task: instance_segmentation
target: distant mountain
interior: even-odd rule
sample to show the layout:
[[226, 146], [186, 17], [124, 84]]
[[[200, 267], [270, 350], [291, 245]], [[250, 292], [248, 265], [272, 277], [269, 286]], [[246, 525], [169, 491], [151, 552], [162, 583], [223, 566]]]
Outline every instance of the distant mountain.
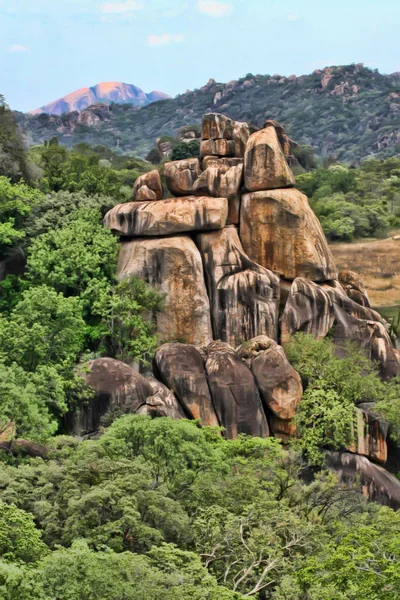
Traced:
[[110, 103], [130, 104], [136, 107], [140, 107], [159, 100], [170, 98], [167, 94], [158, 91], [154, 91], [148, 94], [136, 86], [129, 84], [118, 82], [104, 82], [91, 87], [82, 88], [37, 109], [29, 113], [35, 115], [43, 113], [54, 115], [61, 115], [65, 113], [76, 111], [81, 111], [96, 103], [112, 104]]
[[266, 118], [274, 118], [285, 126], [290, 137], [300, 143], [312, 145], [320, 157], [334, 155], [340, 160], [353, 164], [369, 156], [385, 157], [400, 154], [400, 73], [385, 75], [358, 64], [329, 67], [304, 76], [256, 75], [249, 74], [244, 78], [224, 84], [211, 80], [202, 88], [140, 108], [115, 104], [108, 106], [96, 104], [79, 113], [70, 113], [59, 116], [16, 114], [27, 145], [40, 143], [53, 136], [58, 136], [60, 143], [70, 147], [80, 142], [103, 145], [139, 156], [145, 156], [154, 145], [157, 138], [166, 135], [175, 136], [177, 128], [186, 125], [199, 125], [203, 114], [212, 111], [223, 113], [237, 120], [245, 120], [261, 128]]

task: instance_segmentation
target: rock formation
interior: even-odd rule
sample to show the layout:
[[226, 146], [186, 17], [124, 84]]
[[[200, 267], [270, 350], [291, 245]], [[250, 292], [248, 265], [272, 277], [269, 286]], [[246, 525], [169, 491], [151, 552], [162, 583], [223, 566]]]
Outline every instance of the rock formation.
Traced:
[[[94, 379], [96, 409], [89, 407], [81, 418], [80, 431], [90, 431], [99, 424], [90, 411], [101, 414], [110, 407], [132, 412], [198, 419], [201, 425], [221, 426], [226, 437], [233, 438], [242, 433], [260, 436], [276, 435], [285, 443], [296, 434], [293, 418], [303, 394], [300, 377], [289, 363], [281, 346], [297, 332], [305, 332], [320, 340], [331, 334], [340, 355], [349, 340], [362, 346], [371, 358], [379, 363], [382, 377], [388, 379], [400, 374], [400, 357], [390, 338], [387, 324], [370, 306], [364, 286], [354, 272], [338, 272], [321, 227], [305, 196], [297, 190], [287, 159], [295, 145], [278, 122], [269, 119], [262, 130], [250, 135], [249, 127], [220, 114], [209, 113], [203, 118], [201, 157], [166, 163], [164, 169], [167, 187], [174, 197], [163, 199], [161, 181], [157, 170], [144, 175], [135, 182], [132, 202], [115, 206], [104, 218], [105, 225], [122, 238], [118, 270], [118, 277], [139, 276], [164, 295], [164, 310], [154, 315], [161, 344], [154, 358], [154, 373], [157, 379], [144, 379], [129, 370], [121, 384], [111, 377], [110, 389]], [[385, 464], [388, 450], [387, 429], [367, 406], [356, 408], [357, 421], [353, 443], [339, 456], [330, 455], [331, 467], [339, 471], [344, 479], [359, 472], [368, 496], [396, 501], [398, 491], [390, 475], [368, 460]]]
[[227, 342], [235, 347], [243, 341], [264, 333], [276, 339], [277, 335], [279, 299], [279, 278], [273, 273], [253, 262], [247, 257], [242, 248], [236, 228], [232, 226], [216, 232], [212, 232], [199, 235], [197, 241], [202, 255], [210, 300], [214, 338]]
[[184, 414], [175, 397], [168, 390], [164, 389], [161, 383], [156, 384], [152, 381], [147, 379], [122, 362], [109, 358], [100, 358], [87, 363], [83, 376], [86, 383], [94, 390], [94, 394], [87, 404], [84, 404], [74, 416], [71, 428], [76, 435], [82, 436], [98, 431], [104, 417], [114, 418], [123, 414], [151, 414], [159, 416], [169, 416], [173, 418], [182, 418]]
[[240, 234], [245, 252], [256, 262], [265, 267], [278, 271], [282, 278], [292, 280], [297, 277], [304, 277], [313, 281], [324, 281], [337, 279], [337, 271], [320, 224], [310, 207], [306, 196], [295, 189], [279, 189], [269, 190], [265, 187], [265, 191], [259, 191], [243, 195], [241, 211]]
[[240, 433], [262, 437], [268, 437], [269, 433], [268, 423], [262, 407], [258, 390], [251, 372], [229, 344], [221, 342], [214, 342], [206, 347], [207, 358], [206, 363], [206, 371], [212, 398], [220, 423], [225, 429], [228, 438], [236, 438]]
[[189, 237], [183, 236], [178, 237], [137, 239], [122, 244], [120, 254], [118, 266], [118, 277], [122, 279], [131, 276], [136, 276], [144, 280], [164, 295], [164, 310], [157, 314], [157, 331], [161, 341], [178, 340], [196, 344], [207, 344], [213, 339], [210, 315], [210, 306], [205, 283], [202, 260], [199, 251], [194, 243]]
[[220, 229], [225, 226], [228, 214], [228, 202], [226, 198], [197, 197], [191, 196], [187, 197], [167, 199], [156, 202], [131, 202], [119, 205], [110, 210], [105, 217], [105, 223], [107, 227], [119, 235], [128, 237], [139, 236], [159, 236], [170, 235], [190, 231], [199, 231]]
[[208, 384], [205, 367], [205, 363], [202, 353], [194, 346], [176, 343], [162, 345], [157, 351], [154, 360], [157, 372], [164, 383], [178, 398], [188, 417], [199, 420], [203, 425], [218, 426], [219, 422], [215, 411]]
[[160, 200], [163, 198], [163, 188], [160, 175], [156, 169], [137, 178], [133, 187], [133, 199], [137, 201]]

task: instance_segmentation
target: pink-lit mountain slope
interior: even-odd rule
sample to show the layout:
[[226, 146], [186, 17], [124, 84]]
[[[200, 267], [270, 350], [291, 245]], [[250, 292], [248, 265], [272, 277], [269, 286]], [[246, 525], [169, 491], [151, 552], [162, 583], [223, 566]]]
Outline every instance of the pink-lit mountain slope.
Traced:
[[37, 114], [44, 113], [58, 115], [68, 112], [83, 110], [89, 106], [96, 103], [103, 103], [107, 104], [116, 103], [124, 104], [125, 103], [140, 107], [159, 100], [170, 98], [167, 94], [157, 91], [153, 91], [148, 94], [136, 86], [129, 84], [118, 82], [104, 82], [91, 87], [82, 88], [32, 111], [31, 114]]

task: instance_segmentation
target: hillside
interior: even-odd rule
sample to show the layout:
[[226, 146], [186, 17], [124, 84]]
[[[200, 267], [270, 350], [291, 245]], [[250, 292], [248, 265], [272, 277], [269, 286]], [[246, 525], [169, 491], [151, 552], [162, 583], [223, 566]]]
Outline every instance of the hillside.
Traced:
[[156, 138], [163, 135], [175, 135], [176, 129], [182, 125], [200, 123], [202, 114], [212, 111], [224, 113], [237, 120], [249, 121], [256, 126], [262, 126], [266, 118], [273, 117], [284, 124], [290, 136], [299, 143], [312, 145], [320, 156], [336, 155], [337, 159], [353, 164], [371, 155], [382, 157], [395, 155], [400, 149], [400, 74], [384, 75], [358, 64], [358, 65], [331, 67], [315, 71], [309, 75], [284, 77], [277, 75], [248, 75], [241, 79], [224, 84], [212, 80], [200, 89], [138, 109], [129, 105], [93, 106], [81, 113], [75, 112], [56, 117], [43, 114], [34, 116], [18, 113], [17, 118], [27, 144], [34, 145], [57, 134], [61, 143], [69, 147], [83, 141], [93, 144], [102, 144], [144, 157], [154, 145]]
[[167, 94], [157, 91], [153, 91], [147, 94], [138, 87], [133, 85], [119, 82], [103, 82], [91, 87], [84, 87], [45, 105], [35, 110], [31, 111], [32, 115], [45, 113], [51, 115], [59, 115], [74, 111], [81, 111], [96, 103], [102, 103], [106, 104], [115, 103], [125, 103], [136, 107], [143, 106], [156, 101], [169, 98]]

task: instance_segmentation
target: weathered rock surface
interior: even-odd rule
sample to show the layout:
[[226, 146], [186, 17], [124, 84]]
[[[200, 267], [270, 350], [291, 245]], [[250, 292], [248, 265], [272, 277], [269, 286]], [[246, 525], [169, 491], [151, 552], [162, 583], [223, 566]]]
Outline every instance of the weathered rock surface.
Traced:
[[198, 235], [197, 240], [203, 259], [211, 307], [214, 338], [227, 342], [235, 347], [243, 341], [259, 335], [266, 335], [276, 339], [277, 335], [279, 300], [279, 278], [273, 273], [261, 267], [249, 259], [243, 251], [238, 235], [237, 230], [233, 225], [220, 231]]
[[287, 444], [290, 440], [296, 436], [296, 427], [293, 420], [282, 420], [276, 417], [272, 416], [269, 419], [269, 423], [272, 434], [283, 442], [281, 443]]
[[[242, 196], [241, 212], [240, 235], [244, 250], [252, 260], [265, 267], [278, 271], [286, 280], [301, 277], [315, 281], [333, 280], [337, 278], [337, 273], [333, 258], [318, 220], [310, 207], [306, 196], [295, 189], [279, 189], [267, 191], [250, 193]], [[272, 127], [266, 131], [273, 131]]]
[[319, 285], [298, 277], [293, 283], [281, 319], [281, 343], [286, 343], [294, 333], [300, 331], [312, 335], [317, 339], [323, 339], [334, 326], [334, 338], [339, 354], [345, 351], [346, 342], [351, 341], [356, 342], [367, 351], [368, 356], [379, 363], [381, 375], [384, 379], [389, 379], [400, 374], [400, 359], [399, 354], [393, 346], [384, 321], [378, 313], [357, 303], [349, 298], [338, 283], [333, 287], [326, 285]]
[[204, 115], [202, 125], [202, 140], [217, 139], [224, 139], [233, 140], [234, 125], [234, 121], [224, 115], [217, 113], [208, 113]]
[[201, 158], [210, 155], [222, 157], [235, 157], [235, 144], [234, 140], [220, 139], [210, 139], [208, 140], [202, 140], [200, 144], [200, 154]]
[[347, 453], [327, 452], [327, 466], [338, 473], [342, 482], [352, 485], [360, 481], [360, 491], [369, 499], [391, 507], [395, 509], [400, 509], [400, 481], [393, 475], [380, 466], [372, 463], [365, 457], [354, 454]]
[[240, 198], [239, 191], [242, 185], [243, 179], [243, 164], [229, 167], [223, 163], [218, 163], [218, 159], [204, 171], [195, 182], [193, 186], [193, 193], [197, 195], [228, 198], [228, 215], [227, 224], [238, 224], [240, 211]]
[[105, 226], [122, 236], [164, 236], [189, 231], [199, 231], [219, 229], [225, 226], [228, 214], [228, 200], [224, 198], [218, 198], [189, 196], [180, 198], [171, 198], [154, 202], [133, 202], [117, 205], [107, 213], [104, 219]]
[[143, 279], [164, 295], [164, 309], [156, 315], [157, 331], [160, 339], [164, 341], [183, 340], [188, 343], [201, 344], [207, 344], [213, 339], [210, 316], [210, 306], [205, 284], [202, 260], [199, 252], [193, 241], [188, 236], [178, 236], [167, 238], [139, 239], [121, 244], [118, 268], [118, 277], [122, 279], [133, 275]]
[[225, 434], [228, 439], [235, 439], [240, 433], [267, 438], [269, 434], [268, 424], [261, 403], [260, 397], [251, 371], [228, 344], [221, 342], [213, 342], [206, 349], [207, 356], [206, 365], [207, 375], [212, 398], [219, 421], [225, 429]]
[[186, 418], [186, 414], [180, 405], [175, 396], [166, 386], [153, 377], [145, 376], [152, 389], [153, 395], [146, 398], [146, 404], [142, 406], [138, 409], [137, 414], [145, 414], [153, 417], [169, 417], [175, 419], [182, 419]]
[[215, 410], [208, 385], [203, 356], [196, 347], [186, 344], [172, 343], [163, 345], [157, 350], [154, 360], [156, 371], [162, 381], [178, 398], [187, 415], [193, 419], [199, 419], [203, 426], [220, 426]]
[[343, 270], [339, 272], [338, 278], [341, 285], [343, 289], [350, 299], [363, 306], [370, 308], [370, 304], [367, 292], [363, 283], [360, 278], [355, 272]]
[[162, 200], [163, 196], [163, 188], [159, 172], [155, 169], [137, 178], [133, 187], [133, 199], [137, 201]]
[[222, 165], [229, 168], [234, 167], [240, 165], [244, 165], [244, 159], [236, 157], [223, 157], [209, 156], [205, 156], [202, 160], [201, 165], [203, 170], [205, 170], [209, 167], [218, 167]]
[[264, 407], [280, 420], [291, 420], [295, 415], [297, 407], [301, 401], [303, 390], [300, 376], [290, 364], [282, 348], [273, 340], [265, 336], [259, 336], [243, 344], [237, 351], [239, 356], [246, 361], [254, 376], [263, 401]]
[[98, 430], [103, 418], [107, 413], [116, 416], [123, 414], [135, 414], [140, 408], [146, 404], [146, 399], [154, 394], [148, 381], [141, 375], [124, 363], [110, 358], [101, 358], [88, 362], [87, 367], [88, 371], [83, 372], [82, 376], [85, 381], [94, 391], [94, 395], [88, 402], [80, 407], [79, 412], [74, 415], [74, 421], [71, 430], [77, 435], [83, 436]]
[[274, 127], [269, 127], [253, 134], [248, 140], [244, 157], [244, 163], [245, 167], [244, 172], [246, 189], [251, 192], [281, 188], [290, 187], [295, 185], [294, 177], [288, 165], [279, 141], [278, 136]]
[[302, 278], [298, 278], [293, 281], [281, 320], [281, 343], [287, 343], [292, 335], [298, 332], [302, 332], [311, 335], [316, 339], [321, 339], [325, 337], [333, 326], [335, 319], [332, 302], [330, 297], [323, 287]]
[[200, 163], [198, 158], [196, 158], [167, 162], [164, 166], [164, 170], [167, 186], [171, 193], [177, 196], [189, 196], [192, 192], [194, 183], [201, 173]]
[[293, 144], [292, 140], [287, 136], [285, 128], [278, 122], [274, 120], [270, 119], [264, 123], [264, 129], [269, 127], [273, 127], [277, 134], [280, 145], [285, 156], [288, 156], [292, 154], [292, 150]]
[[375, 462], [386, 463], [388, 455], [388, 451], [386, 442], [387, 428], [374, 414], [359, 407], [356, 410], [356, 424], [354, 428], [354, 442], [346, 449], [351, 452], [364, 456]]
[[[203, 141], [201, 155], [206, 156], [205, 152], [207, 148], [211, 149], [209, 154], [214, 155], [244, 157], [247, 142], [250, 136], [250, 131], [247, 123], [234, 121], [228, 117], [218, 113], [210, 113], [203, 116], [202, 137]], [[226, 140], [233, 143], [227, 144], [219, 140]]]

